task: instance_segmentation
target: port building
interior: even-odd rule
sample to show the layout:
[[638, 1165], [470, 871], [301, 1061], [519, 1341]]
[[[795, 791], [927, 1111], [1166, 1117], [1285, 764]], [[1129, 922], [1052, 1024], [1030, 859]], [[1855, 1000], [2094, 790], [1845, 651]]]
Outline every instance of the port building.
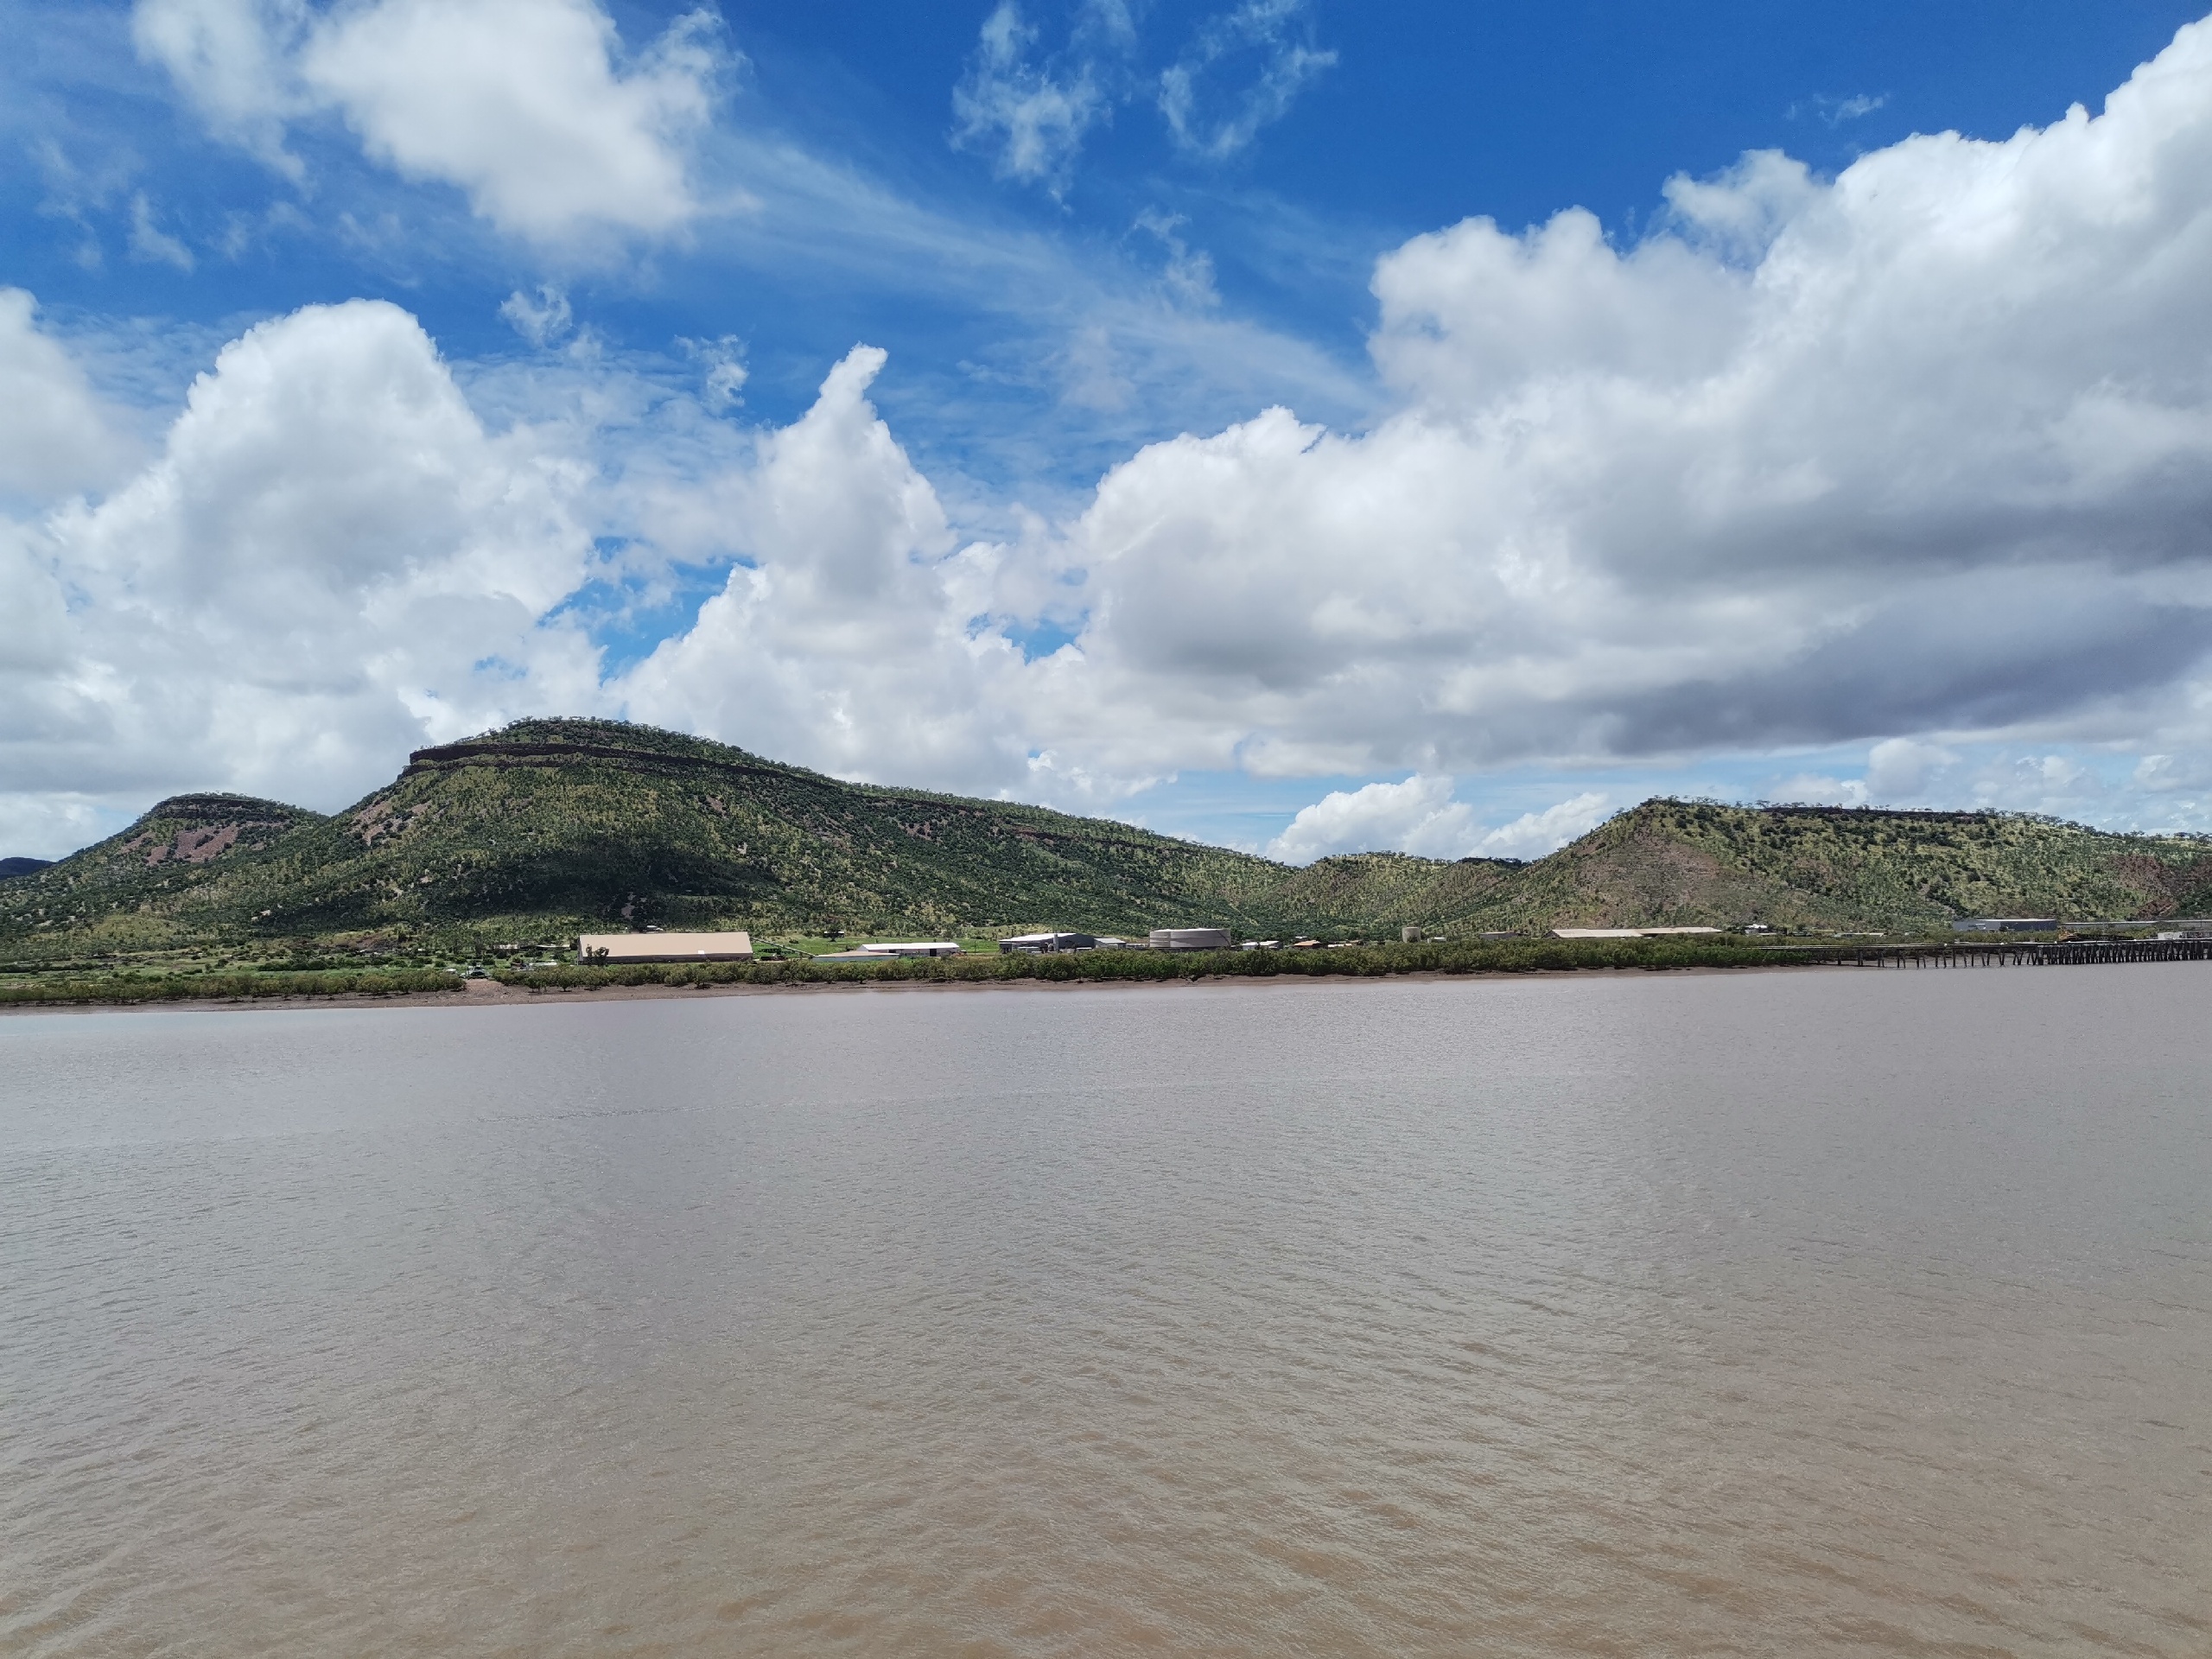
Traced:
[[1051, 931], [1014, 936], [997, 941], [1001, 954], [1036, 954], [1076, 950], [1086, 950], [1099, 948], [1102, 942], [1097, 937], [1080, 932]]
[[750, 961], [754, 954], [748, 932], [741, 931], [704, 932], [650, 932], [581, 935], [578, 941], [578, 957], [582, 963], [607, 964], [690, 961]]

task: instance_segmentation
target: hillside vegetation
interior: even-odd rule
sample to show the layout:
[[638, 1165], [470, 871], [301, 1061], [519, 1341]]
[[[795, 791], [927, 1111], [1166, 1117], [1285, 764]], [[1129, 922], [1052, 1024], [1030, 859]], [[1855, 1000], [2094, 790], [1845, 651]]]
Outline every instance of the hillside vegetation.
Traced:
[[844, 783], [717, 744], [613, 721], [525, 721], [480, 739], [419, 751], [395, 782], [333, 817], [247, 798], [204, 794], [166, 800], [123, 834], [0, 888], [0, 950], [48, 956], [345, 936], [372, 944], [412, 939], [491, 948], [503, 942], [555, 944], [582, 928], [748, 926], [760, 931], [828, 935], [1047, 925], [1101, 931], [1202, 919], [1249, 929], [1283, 869], [1247, 855], [1032, 807]]
[[1544, 860], [1439, 861], [1380, 852], [1325, 859], [1303, 870], [1133, 828], [1021, 805], [842, 782], [715, 743], [620, 722], [548, 719], [417, 753], [395, 781], [334, 817], [232, 794], [196, 794], [165, 800], [124, 832], [58, 863], [0, 880], [0, 960], [22, 966], [190, 957], [207, 966], [281, 957], [296, 968], [563, 948], [576, 931], [628, 927], [747, 927], [761, 937], [960, 936], [1045, 925], [1134, 934], [1160, 925], [1224, 925], [1244, 935], [1394, 938], [1403, 925], [1456, 935], [1582, 925], [1762, 924], [1798, 930], [1940, 931], [1958, 915], [2035, 913], [2072, 918], [2149, 918], [2212, 910], [2212, 847], [2200, 838], [2126, 836], [2019, 816], [1646, 802]]
[[2212, 845], [2202, 837], [2122, 836], [2021, 815], [1794, 807], [1742, 807], [1655, 799], [1619, 816], [1550, 856], [1527, 865], [1472, 860], [1447, 863], [1383, 853], [1328, 858], [1287, 876], [1274, 894], [1279, 911], [1383, 935], [1408, 924], [1443, 931], [1536, 931], [1556, 926], [1705, 925], [1827, 931], [1877, 929], [1906, 933], [1948, 929], [1954, 918], [1982, 915], [2041, 915], [2074, 920], [2145, 918], [2212, 912]]

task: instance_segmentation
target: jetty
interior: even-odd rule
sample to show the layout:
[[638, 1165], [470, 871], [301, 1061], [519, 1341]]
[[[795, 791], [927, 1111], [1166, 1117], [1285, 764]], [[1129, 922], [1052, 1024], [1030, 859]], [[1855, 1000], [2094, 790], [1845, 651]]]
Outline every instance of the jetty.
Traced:
[[2173, 939], [2113, 938], [2028, 942], [2013, 938], [1986, 944], [1959, 942], [1856, 947], [1847, 955], [1833, 958], [1847, 965], [1878, 968], [1955, 969], [2021, 966], [2081, 966], [2138, 963], [2212, 960], [2212, 938], [2194, 938]]

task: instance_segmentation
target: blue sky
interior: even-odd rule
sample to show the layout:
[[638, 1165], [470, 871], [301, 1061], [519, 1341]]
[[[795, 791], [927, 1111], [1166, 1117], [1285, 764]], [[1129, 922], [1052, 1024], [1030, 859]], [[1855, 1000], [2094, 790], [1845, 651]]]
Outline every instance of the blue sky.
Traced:
[[846, 774], [1033, 798], [1301, 858], [1363, 844], [1532, 855], [1649, 792], [2001, 805], [2134, 827], [2212, 828], [2204, 495], [2206, 187], [2186, 185], [2212, 119], [2211, 48], [2185, 4], [1333, 6], [1322, 1], [672, 7], [559, 0], [138, 0], [138, 4], [8, 4], [1, 201], [18, 464], [0, 480], [11, 729], [0, 741], [0, 851], [54, 854], [181, 787], [250, 788], [334, 809], [391, 772], [410, 747], [525, 712], [609, 712], [674, 724]]

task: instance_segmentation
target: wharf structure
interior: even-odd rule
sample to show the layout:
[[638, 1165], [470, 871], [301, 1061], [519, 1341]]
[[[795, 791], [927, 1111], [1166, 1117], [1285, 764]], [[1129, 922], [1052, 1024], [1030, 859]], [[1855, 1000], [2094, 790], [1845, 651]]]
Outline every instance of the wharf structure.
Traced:
[[[1815, 959], [1842, 966], [1923, 969], [1984, 968], [2020, 966], [2075, 966], [2212, 960], [2212, 938], [2164, 934], [2152, 938], [2090, 938], [1983, 944], [1961, 941], [1926, 944], [1846, 946]], [[1788, 955], [1790, 947], [1781, 947], [1777, 955]]]

